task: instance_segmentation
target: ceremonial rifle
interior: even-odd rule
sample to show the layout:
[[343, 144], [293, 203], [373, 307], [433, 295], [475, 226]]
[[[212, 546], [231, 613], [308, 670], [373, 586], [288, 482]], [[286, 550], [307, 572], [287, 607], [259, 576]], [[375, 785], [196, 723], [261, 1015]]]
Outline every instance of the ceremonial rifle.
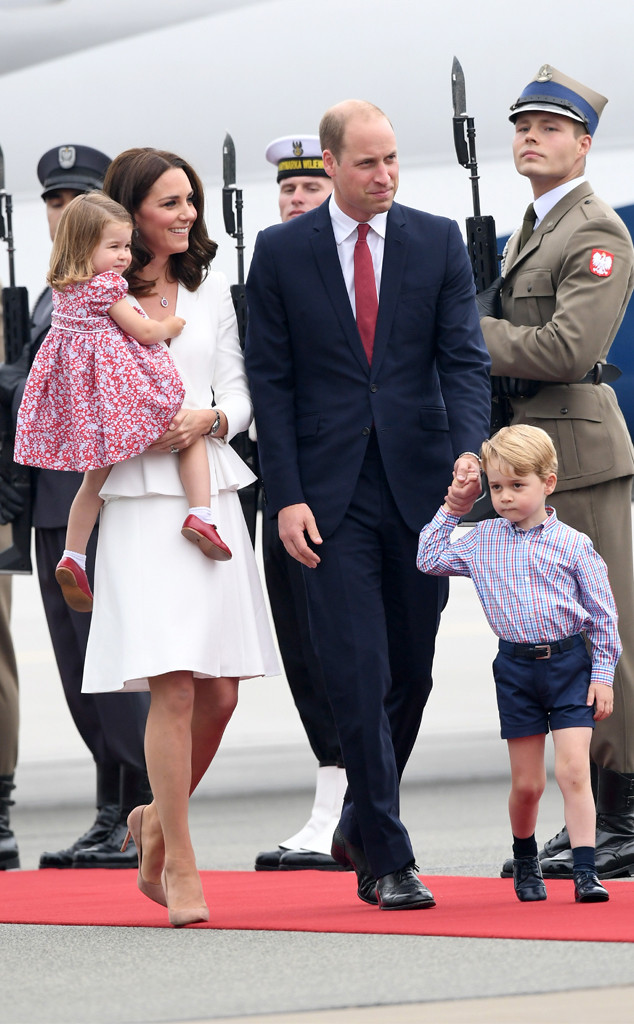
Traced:
[[[499, 275], [499, 261], [494, 217], [481, 215], [479, 191], [479, 180], [475, 140], [476, 135], [474, 119], [466, 113], [466, 92], [464, 72], [458, 59], [454, 56], [451, 76], [454, 144], [458, 162], [470, 171], [470, 179], [472, 188], [473, 216], [465, 218], [467, 249], [473, 272], [476, 292], [481, 293], [491, 286]], [[494, 385], [497, 378], [492, 378], [491, 419], [491, 435], [508, 421], [507, 401]], [[494, 516], [486, 482], [483, 477], [483, 494], [476, 502], [471, 512], [461, 518], [461, 524], [467, 525]]]
[[[227, 234], [236, 240], [238, 271], [238, 280], [230, 289], [236, 315], [241, 348], [244, 348], [247, 323], [247, 310], [244, 271], [244, 240], [242, 219], [243, 203], [242, 190], [236, 186], [236, 159], [235, 146], [231, 135], [226, 133], [223, 146], [223, 183], [222, 198], [224, 223]], [[259, 480], [238, 491], [252, 543], [255, 547], [256, 522], [259, 493]], [[231, 444], [250, 469], [258, 476], [256, 444], [248, 437], [248, 432], [244, 431], [233, 438]]]
[[[0, 524], [12, 523], [12, 544], [0, 553], [0, 573], [5, 574], [15, 573], [28, 574], [32, 572], [30, 553], [31, 541], [31, 469], [14, 463], [14, 427], [11, 406], [0, 404]], [[24, 354], [28, 354], [30, 339], [30, 323], [27, 288], [15, 286], [13, 226], [12, 221], [12, 197], [5, 191], [4, 158], [0, 147], [0, 240], [7, 242], [9, 265], [9, 286], [2, 289], [3, 324], [4, 330], [4, 355], [7, 366], [17, 363]]]
[[480, 211], [479, 180], [475, 142], [476, 133], [474, 119], [466, 114], [466, 95], [464, 74], [459, 61], [454, 56], [452, 68], [452, 86], [454, 143], [458, 162], [470, 171], [474, 215], [466, 219], [467, 247], [473, 270], [476, 291], [481, 292], [488, 288], [499, 275], [499, 262], [494, 218], [490, 216], [482, 216]]

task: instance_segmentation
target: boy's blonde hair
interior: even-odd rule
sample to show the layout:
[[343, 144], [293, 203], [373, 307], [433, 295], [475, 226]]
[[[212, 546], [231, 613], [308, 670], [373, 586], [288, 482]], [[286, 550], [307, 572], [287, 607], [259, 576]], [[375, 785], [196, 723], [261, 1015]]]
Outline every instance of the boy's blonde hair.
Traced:
[[540, 428], [524, 424], [517, 424], [501, 428], [493, 437], [482, 444], [480, 455], [485, 474], [492, 462], [508, 466], [516, 476], [524, 476], [534, 473], [543, 481], [552, 473], [557, 474], [558, 465], [556, 452], [550, 436]]
[[47, 281], [56, 291], [61, 291], [69, 285], [88, 280], [95, 275], [92, 256], [101, 239], [104, 228], [108, 223], [126, 223], [132, 227], [132, 219], [126, 209], [100, 191], [94, 191], [75, 197], [63, 211], [55, 234]]

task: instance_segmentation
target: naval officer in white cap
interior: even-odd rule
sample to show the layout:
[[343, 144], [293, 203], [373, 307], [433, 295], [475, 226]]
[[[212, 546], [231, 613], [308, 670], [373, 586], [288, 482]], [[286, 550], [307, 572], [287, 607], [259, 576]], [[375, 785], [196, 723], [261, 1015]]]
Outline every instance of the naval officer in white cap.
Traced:
[[[273, 850], [258, 853], [255, 864], [256, 870], [295, 870], [306, 869], [337, 870], [338, 866], [330, 854], [333, 832], [338, 822], [347, 782], [336, 728], [325, 690], [321, 666], [310, 637], [301, 565], [288, 555], [279, 537], [276, 521], [264, 515], [262, 535], [263, 555], [266, 583], [280, 650], [288, 682], [309, 742], [318, 763], [315, 796], [311, 814], [304, 827]], [[286, 222], [320, 205], [331, 194], [333, 185], [325, 170], [318, 136], [295, 134], [274, 139], [266, 149], [266, 159], [276, 166], [281, 220]]]

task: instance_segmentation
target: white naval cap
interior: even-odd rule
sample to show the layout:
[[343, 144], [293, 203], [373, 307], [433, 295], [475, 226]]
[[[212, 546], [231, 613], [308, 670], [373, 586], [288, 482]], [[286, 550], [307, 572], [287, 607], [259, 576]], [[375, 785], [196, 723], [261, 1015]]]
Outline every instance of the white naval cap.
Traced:
[[267, 161], [277, 166], [278, 170], [277, 179], [278, 183], [285, 178], [297, 176], [313, 176], [328, 177], [324, 169], [322, 152], [318, 135], [302, 135], [297, 134], [277, 138], [268, 145], [265, 154]]

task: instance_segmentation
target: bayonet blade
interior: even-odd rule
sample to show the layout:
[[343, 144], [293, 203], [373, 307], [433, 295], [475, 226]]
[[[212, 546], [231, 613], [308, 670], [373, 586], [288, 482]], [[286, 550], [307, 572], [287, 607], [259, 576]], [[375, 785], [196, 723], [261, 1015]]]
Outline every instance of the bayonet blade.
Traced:
[[231, 188], [235, 187], [236, 181], [236, 161], [235, 146], [231, 136], [228, 132], [225, 136], [223, 147], [223, 182], [225, 188]]
[[4, 191], [5, 185], [4, 160], [3, 153], [1, 146], [0, 145], [0, 191]]
[[466, 117], [466, 93], [464, 72], [458, 59], [454, 56], [453, 60], [451, 80], [452, 80], [452, 99], [453, 103], [454, 117]]

